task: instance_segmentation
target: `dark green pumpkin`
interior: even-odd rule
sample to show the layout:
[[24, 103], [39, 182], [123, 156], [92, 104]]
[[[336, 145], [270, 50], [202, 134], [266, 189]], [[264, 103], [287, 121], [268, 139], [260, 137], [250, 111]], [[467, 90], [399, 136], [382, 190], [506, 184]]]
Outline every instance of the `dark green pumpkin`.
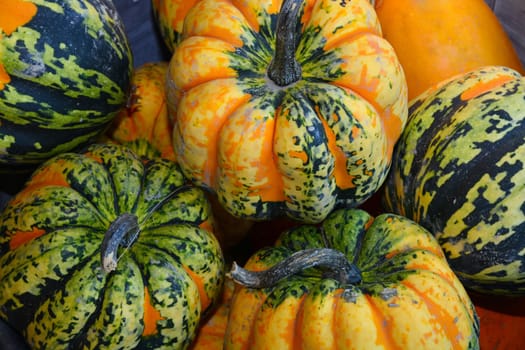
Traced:
[[126, 103], [132, 70], [132, 56], [122, 22], [112, 1], [108, 0], [26, 1], [2, 1], [2, 10], [6, 15], [0, 24], [0, 170], [31, 167], [61, 152], [68, 151], [87, 144], [96, 138]]
[[412, 100], [409, 107], [409, 121], [395, 149], [392, 168], [385, 187], [385, 199], [386, 209], [410, 217], [435, 234], [444, 250], [451, 266], [461, 279], [467, 288], [481, 292], [525, 295], [525, 79], [518, 73], [507, 68], [491, 66], [478, 69], [452, 79]]
[[0, 219], [0, 317], [21, 333], [33, 349], [185, 349], [193, 339], [202, 314], [209, 310], [219, 296], [223, 277], [223, 257], [218, 243], [213, 234], [214, 223], [207, 197], [201, 189], [186, 184], [181, 172], [174, 162], [161, 159], [143, 160], [123, 146], [94, 144], [84, 153], [64, 153], [49, 160], [36, 170], [24, 188], [10, 200]]

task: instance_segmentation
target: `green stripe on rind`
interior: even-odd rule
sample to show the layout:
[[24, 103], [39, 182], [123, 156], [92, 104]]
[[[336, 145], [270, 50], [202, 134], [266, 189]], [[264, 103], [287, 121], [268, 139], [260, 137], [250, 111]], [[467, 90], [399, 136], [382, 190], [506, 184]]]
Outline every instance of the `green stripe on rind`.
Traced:
[[142, 276], [138, 265], [125, 253], [119, 262], [126, 268], [117, 269], [108, 280], [105, 287], [101, 292], [102, 298], [100, 307], [91, 319], [82, 337], [77, 337], [72, 345], [79, 349], [105, 349], [109, 350], [128, 349], [134, 349], [138, 343], [143, 331], [143, 324], [137, 315], [142, 315], [144, 311], [144, 292]]
[[99, 147], [91, 147], [88, 154], [95, 159], [99, 160], [105, 169], [106, 173], [99, 175], [106, 177], [108, 182], [111, 183], [111, 191], [116, 208], [116, 213], [133, 213], [142, 190], [143, 178], [145, 170], [142, 160], [128, 148], [123, 147], [116, 153], [113, 148]]
[[[85, 0], [51, 1], [33, 0], [38, 8], [35, 16], [27, 23], [8, 35], [4, 33], [0, 42], [1, 62], [11, 80], [0, 92], [0, 164], [38, 163], [54, 155], [93, 141], [126, 103], [132, 70], [132, 55], [122, 23], [112, 2], [105, 0]], [[57, 131], [57, 135], [52, 135], [53, 131]]]
[[0, 173], [5, 172], [11, 172], [15, 166], [23, 170], [33, 168], [41, 162], [54, 156], [65, 152], [74, 151], [85, 145], [95, 141], [103, 131], [101, 126], [93, 126], [75, 130], [58, 129], [42, 129], [38, 126], [34, 125], [16, 125], [6, 120], [0, 122]]
[[[43, 124], [48, 128], [64, 127], [68, 128], [83, 127], [78, 121], [83, 119], [100, 124], [108, 121], [107, 114], [122, 106], [127, 96], [127, 83], [131, 69], [130, 50], [120, 19], [112, 3], [104, 0], [80, 1], [69, 0], [65, 2], [33, 1], [39, 8], [33, 20], [9, 35], [4, 35], [2, 39], [3, 65], [12, 80], [0, 93], [0, 111], [4, 118], [22, 124], [29, 122]], [[80, 101], [82, 97], [87, 97], [92, 101], [90, 109], [76, 111], [72, 107], [60, 115], [61, 109], [51, 103], [63, 103], [59, 101], [42, 101], [38, 90], [34, 90], [35, 95], [21, 94], [17, 90], [17, 78], [23, 84], [34, 82], [34, 88], [42, 88], [63, 93], [65, 97]], [[30, 111], [16, 108], [19, 103], [35, 103], [38, 107]], [[74, 36], [74, 40], [66, 36], [81, 30], [92, 38]], [[97, 45], [101, 47], [108, 46], [107, 51], [83, 51], [89, 49], [97, 50]], [[39, 19], [40, 13], [49, 17]], [[81, 43], [85, 43], [86, 47], [76, 47]]]
[[92, 314], [96, 312], [97, 306], [100, 301], [100, 292], [105, 284], [106, 276], [100, 266], [99, 256], [95, 254], [90, 260], [85, 263], [84, 268], [73, 273], [68, 280], [64, 282], [64, 288], [58, 290], [43, 300], [41, 305], [37, 307], [32, 321], [28, 326], [24, 333], [31, 349], [69, 349], [69, 343], [85, 326], [86, 322]]
[[[525, 230], [525, 211], [523, 207], [525, 188], [525, 131], [524, 112], [525, 80], [511, 70], [501, 67], [488, 67], [461, 79], [457, 79], [442, 87], [432, 99], [424, 96], [412, 102], [409, 123], [397, 146], [392, 171], [386, 187], [385, 199], [387, 208], [412, 218], [436, 234], [452, 267], [468, 288], [483, 292], [505, 294], [525, 294], [525, 242], [520, 236]], [[499, 76], [507, 76], [513, 80], [472, 99], [461, 100], [458, 95], [479, 81], [491, 81]]]
[[[126, 154], [130, 159], [122, 164], [143, 164], [124, 147], [113, 145], [91, 145], [91, 157], [67, 154], [56, 157], [63, 160], [62, 167], [53, 169], [71, 182], [71, 187], [43, 187], [11, 204], [2, 214], [0, 229], [3, 253], [0, 258], [0, 286], [9, 288], [0, 288], [0, 316], [20, 331], [34, 318], [23, 333], [29, 335], [36, 349], [102, 348], [117, 349], [119, 344], [131, 343], [143, 348], [173, 349], [186, 347], [194, 336], [194, 332], [201, 317], [199, 294], [196, 284], [184, 268], [188, 268], [202, 279], [205, 292], [213, 305], [219, 295], [224, 263], [218, 241], [209, 231], [195, 227], [210, 218], [211, 212], [203, 190], [197, 189], [182, 191], [180, 197], [169, 197], [170, 188], [183, 181], [183, 176], [169, 162], [152, 160], [136, 168], [137, 174], [129, 174], [127, 168], [113, 164]], [[138, 186], [140, 190], [147, 189], [148, 193], [135, 193], [142, 200], [154, 199], [154, 204], [134, 207], [151, 210], [158, 204], [165, 218], [153, 215], [148, 217], [149, 211], [137, 213], [142, 230], [133, 246], [119, 249], [117, 269], [113, 274], [106, 274], [101, 271], [100, 245], [111, 220], [119, 215], [114, 183]], [[163, 318], [157, 325], [159, 334], [143, 337], [142, 314], [144, 299], [144, 286], [148, 287], [154, 305], [160, 311]], [[29, 232], [33, 228], [45, 228], [47, 233], [12, 251], [9, 247], [10, 233], [21, 229]], [[149, 185], [125, 180], [131, 176], [146, 180], [154, 178], [153, 184]], [[93, 171], [90, 179], [87, 172], [91, 165]], [[32, 316], [35, 309], [40, 309], [38, 316]], [[104, 198], [97, 202], [96, 193]], [[87, 164], [80, 166], [82, 156]], [[73, 320], [67, 318], [77, 314]]]
[[181, 264], [189, 269], [201, 278], [205, 292], [210, 300], [216, 299], [217, 295], [216, 290], [222, 283], [222, 269], [223, 261], [222, 254], [216, 254], [221, 251], [218, 241], [205, 230], [188, 224], [182, 224], [178, 225], [162, 226], [142, 232], [137, 243], [139, 245], [143, 245], [141, 249], [151, 249], [159, 252], [159, 254], [170, 256]]
[[[46, 293], [78, 266], [83, 263], [81, 256], [88, 256], [97, 250], [99, 246], [96, 242], [97, 233], [86, 227], [80, 227], [57, 230], [37, 238], [37, 244], [27, 245], [12, 251], [4, 252], [0, 258], [0, 280], [2, 284], [0, 291], [0, 305], [4, 305], [0, 310], [0, 314], [2, 318], [10, 317], [11, 313], [19, 310], [29, 304], [38, 304], [43, 298], [38, 296]], [[27, 322], [26, 318], [31, 316], [27, 313], [14, 318], [17, 326], [24, 327]]]
[[145, 250], [133, 255], [135, 259], [139, 263], [144, 275], [144, 285], [148, 287], [151, 297], [152, 304], [162, 317], [157, 323], [158, 334], [142, 338], [138, 348], [166, 350], [173, 349], [186, 349], [193, 339], [200, 319], [200, 301], [197, 287], [192, 279], [181, 266], [179, 261], [167, 255], [160, 254], [154, 250]]
[[2, 214], [0, 242], [0, 253], [4, 253], [9, 250], [8, 244], [14, 234], [20, 231], [29, 233], [37, 229], [49, 232], [59, 229], [64, 229], [70, 227], [88, 227], [96, 231], [105, 231], [105, 224], [110, 224], [97, 211], [93, 204], [89, 202], [79, 193], [71, 188], [54, 186], [43, 187], [36, 189], [22, 199], [18, 200], [7, 207]]

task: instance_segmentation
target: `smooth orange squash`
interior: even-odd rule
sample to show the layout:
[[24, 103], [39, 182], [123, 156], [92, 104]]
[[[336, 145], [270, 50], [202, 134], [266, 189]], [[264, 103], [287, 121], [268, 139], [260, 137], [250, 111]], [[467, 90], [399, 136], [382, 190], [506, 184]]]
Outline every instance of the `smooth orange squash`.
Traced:
[[523, 74], [524, 69], [510, 40], [496, 16], [483, 0], [377, 0], [374, 5], [382, 28], [384, 37], [392, 44], [404, 69], [407, 81], [409, 101], [431, 86], [449, 77], [486, 65], [500, 65], [512, 68]]

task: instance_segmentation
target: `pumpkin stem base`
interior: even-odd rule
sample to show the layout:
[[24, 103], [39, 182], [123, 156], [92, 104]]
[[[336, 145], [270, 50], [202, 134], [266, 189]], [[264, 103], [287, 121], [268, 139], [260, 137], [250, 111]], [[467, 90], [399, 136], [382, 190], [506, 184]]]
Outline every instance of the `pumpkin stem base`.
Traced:
[[107, 273], [116, 270], [118, 258], [117, 255], [119, 246], [124, 245], [122, 246], [129, 247], [134, 242], [138, 235], [139, 231], [138, 219], [136, 215], [124, 213], [112, 222], [104, 237], [101, 247], [101, 262], [103, 271]]
[[328, 271], [324, 275], [325, 278], [333, 278], [345, 285], [359, 283], [361, 280], [361, 273], [355, 265], [350, 263], [344, 254], [337, 250], [329, 248], [314, 248], [298, 251], [294, 253], [282, 261], [266, 270], [258, 271], [249, 271], [239, 266], [234, 262], [231, 270], [229, 274], [234, 281], [246, 287], [253, 288], [267, 288], [275, 285], [281, 280], [289, 277], [311, 267], [325, 267]]

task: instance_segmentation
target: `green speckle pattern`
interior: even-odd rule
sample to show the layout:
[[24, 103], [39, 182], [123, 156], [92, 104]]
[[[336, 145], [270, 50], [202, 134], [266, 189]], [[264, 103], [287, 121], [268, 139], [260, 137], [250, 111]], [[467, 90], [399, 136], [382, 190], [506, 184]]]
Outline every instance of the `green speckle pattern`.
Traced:
[[[34, 349], [186, 349], [193, 339], [202, 314], [218, 299], [223, 279], [224, 260], [218, 241], [210, 230], [214, 225], [210, 206], [203, 191], [186, 183], [177, 164], [163, 159], [148, 160], [137, 156], [122, 145], [93, 144], [83, 153], [65, 153], [50, 159], [35, 171], [25, 188], [10, 201], [0, 219], [0, 316], [19, 331]], [[117, 269], [109, 273], [102, 272], [100, 245], [110, 224], [124, 212], [137, 215], [140, 231], [132, 245], [119, 247]], [[160, 316], [153, 327], [153, 333], [144, 336], [144, 311], [145, 289], [149, 292], [151, 303]]]

